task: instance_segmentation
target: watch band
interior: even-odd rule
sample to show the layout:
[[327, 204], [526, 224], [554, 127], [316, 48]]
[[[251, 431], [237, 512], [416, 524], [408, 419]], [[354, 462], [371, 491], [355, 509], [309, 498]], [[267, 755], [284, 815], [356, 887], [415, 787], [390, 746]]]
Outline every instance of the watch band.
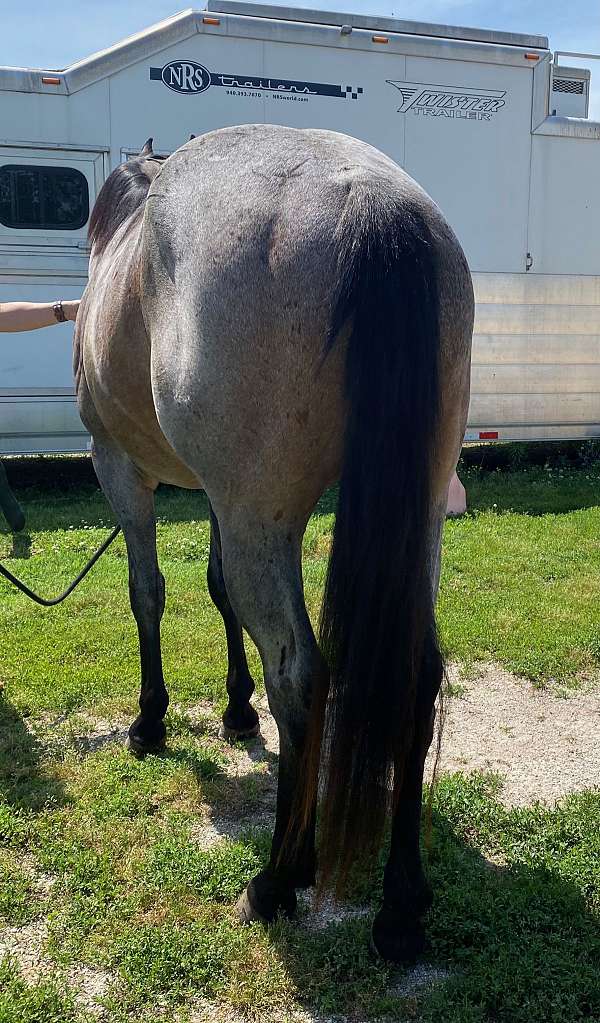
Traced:
[[63, 309], [62, 300], [57, 300], [53, 305], [53, 310], [56, 321], [61, 323], [66, 322], [67, 318], [65, 314]]

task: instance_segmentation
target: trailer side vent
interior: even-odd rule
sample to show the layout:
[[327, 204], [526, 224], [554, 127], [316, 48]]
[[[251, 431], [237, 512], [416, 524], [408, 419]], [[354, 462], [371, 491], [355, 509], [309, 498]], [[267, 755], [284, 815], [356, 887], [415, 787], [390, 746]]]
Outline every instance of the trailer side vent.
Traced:
[[585, 91], [583, 81], [579, 81], [566, 79], [555, 79], [553, 82], [553, 91], [557, 92], [578, 94], [583, 95]]
[[554, 64], [552, 70], [552, 84], [550, 110], [552, 114], [562, 116], [584, 118], [588, 117], [589, 107], [590, 71], [586, 69], [569, 67]]

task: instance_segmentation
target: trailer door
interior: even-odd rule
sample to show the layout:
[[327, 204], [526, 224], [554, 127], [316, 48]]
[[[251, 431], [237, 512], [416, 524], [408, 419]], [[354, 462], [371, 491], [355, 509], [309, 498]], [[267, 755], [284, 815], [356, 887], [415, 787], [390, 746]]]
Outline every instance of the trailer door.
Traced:
[[[104, 177], [104, 153], [97, 151], [63, 150], [0, 145], [0, 301], [50, 301], [80, 297], [87, 281], [88, 251], [86, 236], [90, 213]], [[0, 453], [35, 451], [68, 451], [85, 449], [87, 438], [76, 411], [72, 367], [72, 323], [43, 330], [4, 336], [0, 351]]]

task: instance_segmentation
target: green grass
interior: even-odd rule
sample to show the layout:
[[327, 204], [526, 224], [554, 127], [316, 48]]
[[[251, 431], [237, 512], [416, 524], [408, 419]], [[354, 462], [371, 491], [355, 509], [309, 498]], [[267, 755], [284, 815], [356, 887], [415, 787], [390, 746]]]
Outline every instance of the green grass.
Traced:
[[579, 470], [531, 468], [513, 472], [481, 473], [470, 469], [462, 475], [470, 498], [470, 514], [446, 526], [439, 611], [443, 634], [450, 655], [461, 661], [492, 660], [541, 684], [550, 680], [573, 684], [581, 679], [597, 679], [600, 657], [600, 642], [594, 603], [600, 580], [600, 467]]
[[[552, 809], [537, 806], [507, 811], [498, 799], [498, 781], [482, 776], [443, 778], [434, 796], [428, 866], [437, 898], [428, 922], [430, 964], [448, 973], [438, 984], [406, 993], [402, 974], [374, 959], [368, 948], [369, 916], [355, 916], [317, 931], [300, 922], [242, 929], [235, 922], [233, 902], [268, 855], [269, 834], [257, 829], [202, 849], [193, 828], [204, 813], [233, 816], [264, 807], [271, 781], [266, 763], [240, 779], [227, 770], [227, 751], [215, 738], [215, 721], [224, 703], [225, 645], [221, 622], [208, 597], [205, 575], [209, 536], [204, 498], [165, 489], [158, 496], [158, 545], [168, 593], [163, 635], [166, 675], [175, 704], [169, 715], [169, 745], [164, 754], [136, 761], [109, 732], [133, 715], [138, 693], [138, 640], [128, 604], [124, 544], [120, 537], [66, 606], [52, 610], [38, 609], [0, 583], [0, 906], [0, 927], [19, 927], [42, 915], [49, 924], [45, 952], [53, 977], [27, 979], [9, 957], [0, 965], [0, 1023], [89, 1023], [90, 1016], [76, 1002], [67, 971], [78, 964], [109, 971], [114, 981], [103, 1000], [106, 1023], [183, 1023], [196, 997], [209, 998], [259, 1020], [283, 1019], [299, 1005], [322, 1014], [446, 1023], [600, 1023], [598, 914], [600, 909], [600, 792], [577, 794]], [[468, 666], [480, 659], [493, 659], [543, 685], [551, 680], [570, 685], [597, 679], [600, 656], [595, 611], [600, 573], [600, 465], [526, 466], [488, 473], [471, 464], [462, 473], [470, 495], [470, 514], [446, 525], [440, 615], [447, 652]], [[27, 468], [20, 495], [28, 513], [27, 537], [0, 536], [0, 553], [13, 569], [44, 593], [56, 593], [74, 576], [113, 520], [84, 467]], [[304, 562], [307, 602], [316, 619], [332, 528], [335, 495], [327, 494], [308, 525]], [[380, 892], [382, 868], [356, 877], [353, 899], [372, 913]], [[95, 744], [82, 738], [95, 724], [103, 734]], [[249, 644], [252, 668], [261, 683], [258, 657]]]
[[[600, 655], [595, 609], [600, 573], [600, 462], [578, 468], [536, 467], [507, 472], [482, 472], [473, 467], [463, 470], [470, 501], [470, 515], [446, 525], [440, 608], [441, 631], [449, 656], [468, 664], [478, 660], [494, 660], [542, 685], [550, 680], [568, 684], [597, 677]], [[137, 635], [128, 604], [125, 547], [121, 536], [66, 605], [48, 610], [35, 606], [0, 580], [0, 676], [20, 712], [65, 711], [94, 704], [132, 709], [138, 682]], [[165, 670], [173, 695], [180, 701], [222, 699], [225, 658], [221, 621], [208, 596], [205, 577], [209, 540], [206, 502], [202, 496], [164, 488], [158, 498], [158, 550], [169, 596], [162, 630]], [[10, 568], [44, 594], [56, 593], [70, 581], [105, 535], [112, 518], [102, 496], [90, 481], [71, 486], [59, 476], [64, 486], [30, 486], [18, 492], [28, 513], [29, 534], [19, 537], [0, 536], [0, 554]], [[334, 494], [326, 495], [307, 529], [304, 560], [307, 600], [313, 619], [317, 618], [333, 522]], [[260, 676], [257, 654], [249, 643], [252, 670]]]
[[71, 993], [62, 986], [51, 980], [46, 980], [30, 985], [22, 978], [20, 970], [14, 960], [7, 957], [0, 961], [0, 1023], [91, 1023], [92, 1018], [78, 1011]]
[[[229, 1004], [268, 1021], [276, 1010], [302, 1005], [321, 1013], [347, 1013], [366, 1020], [384, 1016], [451, 1023], [498, 1020], [514, 1023], [573, 1023], [600, 1019], [600, 987], [598, 983], [600, 887], [600, 792], [577, 794], [551, 810], [538, 806], [507, 811], [497, 799], [497, 779], [480, 775], [443, 778], [434, 794], [432, 827], [427, 863], [437, 900], [429, 921], [429, 963], [448, 972], [441, 984], [407, 996], [401, 992], [403, 974], [372, 958], [368, 944], [369, 916], [355, 917], [313, 932], [300, 923], [281, 923], [269, 930], [238, 927], [231, 908], [237, 896], [265, 859], [268, 836], [256, 831], [202, 850], [192, 838], [191, 827], [202, 802], [222, 811], [229, 805], [227, 791], [198, 792], [196, 775], [189, 763], [173, 785], [174, 765], [168, 754], [137, 761], [115, 744], [85, 754], [65, 747], [61, 758], [49, 747], [43, 757], [48, 777], [55, 777], [63, 798], [35, 811], [5, 799], [3, 817], [14, 825], [4, 828], [4, 857], [27, 848], [41, 870], [55, 878], [47, 904], [37, 907], [50, 920], [46, 953], [59, 971], [78, 963], [111, 971], [115, 980], [104, 1001], [110, 1023], [138, 1020], [148, 1004], [163, 1006], [156, 1018], [173, 1021], [199, 996]], [[37, 1005], [64, 1006], [65, 1020], [75, 1019], [68, 989], [50, 985], [28, 987], [18, 977], [12, 983], [20, 1016], [0, 1015], [0, 1020], [37, 1021]], [[374, 910], [380, 895], [381, 864], [375, 872], [356, 877], [353, 900]], [[202, 737], [189, 733], [185, 746], [202, 748]], [[98, 814], [101, 792], [108, 810]], [[119, 796], [125, 786], [129, 796], [126, 806]]]
[[0, 922], [9, 925], [23, 925], [36, 916], [39, 909], [29, 874], [15, 861], [14, 856], [0, 847]]

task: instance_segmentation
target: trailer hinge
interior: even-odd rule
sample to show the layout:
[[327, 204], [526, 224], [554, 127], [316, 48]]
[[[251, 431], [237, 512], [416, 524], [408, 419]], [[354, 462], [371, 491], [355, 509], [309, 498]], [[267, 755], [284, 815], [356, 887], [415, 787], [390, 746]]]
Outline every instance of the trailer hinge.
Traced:
[[528, 271], [532, 268], [533, 264], [533, 258], [531, 254], [532, 253], [527, 252], [526, 257], [526, 264], [525, 268], [527, 272]]

